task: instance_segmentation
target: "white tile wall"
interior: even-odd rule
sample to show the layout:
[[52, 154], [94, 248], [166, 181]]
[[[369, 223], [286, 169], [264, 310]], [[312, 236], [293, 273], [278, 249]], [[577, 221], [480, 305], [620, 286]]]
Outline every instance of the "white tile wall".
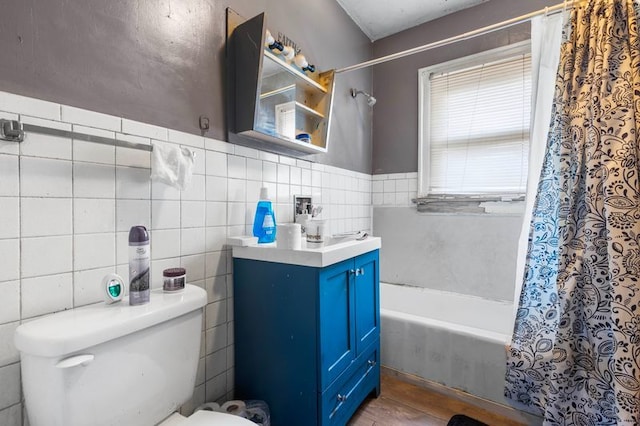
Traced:
[[227, 201], [227, 177], [206, 176], [206, 201]]
[[246, 179], [246, 160], [244, 157], [240, 157], [235, 155], [228, 155], [228, 177], [231, 178], [242, 179]]
[[206, 282], [206, 287], [208, 295], [208, 302], [210, 303], [225, 299], [227, 296], [226, 286], [227, 287], [225, 274], [226, 273], [225, 259], [218, 254], [216, 253], [207, 256], [206, 266], [207, 270], [206, 274], [209, 276], [214, 275], [219, 275], [212, 278], [208, 278]]
[[19, 353], [12, 343], [15, 330], [18, 326], [20, 322], [16, 321], [14, 322], [6, 323], [0, 326], [0, 365], [7, 365], [19, 361]]
[[72, 235], [61, 236], [26, 238], [21, 238], [21, 277], [35, 277], [72, 271]]
[[180, 228], [181, 220], [181, 205], [180, 201], [164, 200], [154, 200], [152, 203], [152, 229], [159, 229]]
[[417, 197], [417, 173], [399, 173], [395, 174], [389, 174], [373, 175], [371, 185], [372, 206], [391, 207], [405, 207], [413, 205], [411, 199]]
[[246, 164], [247, 180], [258, 181], [262, 181], [262, 161], [260, 160], [248, 158]]
[[324, 207], [321, 217], [328, 220], [331, 233], [371, 229], [372, 176], [260, 151], [202, 137], [77, 108], [0, 92], [0, 116], [49, 127], [69, 130], [136, 143], [149, 144], [154, 140], [189, 146], [196, 154], [192, 185], [185, 192], [150, 179], [150, 152], [90, 143], [79, 140], [28, 133], [23, 144], [0, 143], [0, 280], [0, 425], [21, 425], [23, 421], [18, 355], [13, 344], [13, 331], [23, 321], [44, 314], [102, 301], [99, 282], [106, 274], [114, 272], [127, 276], [128, 230], [133, 225], [141, 224], [150, 227], [152, 250], [151, 275], [153, 288], [160, 288], [162, 269], [181, 265], [186, 268], [188, 281], [207, 289], [209, 303], [206, 309], [200, 366], [193, 401], [184, 407], [187, 411], [205, 400], [227, 399], [233, 396], [233, 299], [230, 250], [226, 243], [228, 235], [251, 234], [253, 217], [262, 186], [268, 187], [279, 223], [293, 221], [292, 195], [313, 195], [315, 204]]
[[206, 212], [205, 225], [209, 227], [214, 226], [225, 226], [227, 222], [227, 213], [226, 208], [227, 206], [225, 202], [206, 202]]
[[15, 196], [19, 195], [18, 157], [10, 155], [0, 155], [0, 196]]
[[206, 270], [205, 266], [206, 256], [202, 254], [194, 254], [196, 255], [182, 256], [180, 265], [187, 270], [186, 278], [188, 282], [204, 287], [205, 272]]
[[227, 182], [228, 193], [227, 194], [227, 200], [231, 202], [246, 202], [246, 180], [242, 179], [233, 179], [229, 178]]
[[114, 233], [85, 234], [74, 235], [74, 263], [73, 261], [74, 270], [83, 270], [109, 266], [115, 264], [115, 249], [116, 239]]
[[129, 231], [133, 223], [144, 226], [149, 227], [150, 223], [150, 204], [148, 200], [124, 200], [116, 199], [116, 230], [122, 232]]
[[72, 164], [70, 161], [62, 160], [39, 158], [22, 157], [20, 164], [20, 196], [43, 197], [72, 197]]
[[[24, 156], [32, 156], [71, 160], [72, 158], [72, 145], [69, 139], [62, 137], [32, 133], [25, 135], [25, 141], [20, 144], [20, 153]], [[45, 120], [27, 116], [23, 116], [22, 119], [23, 124], [29, 124], [62, 130], [71, 131], [72, 125], [50, 120]]]
[[68, 235], [72, 233], [72, 198], [35, 198], [23, 197], [21, 200], [21, 212], [22, 217], [21, 224], [22, 225], [21, 234], [24, 237], [51, 236], [58, 235]]
[[[97, 144], [80, 140], [73, 140], [73, 157], [74, 161], [83, 161], [107, 164], [115, 164], [115, 146], [101, 144]], [[103, 138], [115, 138], [115, 133], [110, 131], [83, 126], [75, 125], [73, 127], [74, 132], [82, 133]]]
[[[3, 296], [0, 300], [0, 324], [8, 323], [14, 321], [18, 321], [20, 318], [20, 282], [16, 280], [17, 281], [8, 281], [0, 282], [0, 292]], [[9, 342], [5, 342], [6, 345]]]
[[16, 404], [4, 410], [0, 410], [0, 424], [7, 426], [20, 426], [23, 424], [22, 419], [22, 408], [21, 404]]
[[227, 228], [223, 226], [217, 227], [207, 227], [205, 230], [205, 248], [206, 252], [219, 251], [223, 250], [225, 247], [227, 236]]
[[203, 201], [183, 201], [181, 204], [181, 228], [193, 228], [197, 227], [202, 228], [205, 226], [206, 209], [207, 202]]
[[18, 279], [20, 278], [20, 240], [16, 238], [17, 239], [0, 239], [0, 259], [2, 259], [2, 268], [0, 268], [0, 282]]
[[176, 188], [165, 184], [160, 182], [152, 182], [152, 199], [177, 200], [181, 200], [181, 195], [180, 191]]
[[[151, 155], [147, 151], [118, 146], [116, 149], [116, 165], [134, 167], [149, 168]], [[119, 133], [116, 133], [116, 139], [120, 141], [129, 142], [139, 144], [150, 145], [151, 139], [133, 135], [127, 135]]]
[[202, 175], [193, 175], [191, 181], [189, 188], [181, 192], [181, 200], [197, 200], [204, 201], [206, 196], [206, 177]]
[[276, 182], [277, 180], [277, 164], [268, 161], [264, 161], [263, 164], [263, 181], [268, 182]]
[[18, 238], [20, 234], [20, 199], [17, 197], [2, 197], [2, 207], [0, 210], [0, 238]]
[[79, 271], [75, 271], [73, 275], [73, 296], [74, 306], [81, 306], [97, 302], [103, 300], [103, 293], [101, 287], [94, 284], [102, 281], [103, 277], [111, 273], [115, 273], [116, 271], [114, 266], [108, 266], [110, 267], [85, 270]]
[[0, 387], [0, 407], [8, 407], [20, 402], [20, 396], [21, 388], [19, 363], [13, 363], [0, 368], [0, 383], [3, 383]]
[[61, 106], [58, 104], [9, 93], [5, 92], [0, 92], [0, 111], [8, 112], [27, 115], [59, 121], [61, 116], [60, 114]]
[[148, 200], [150, 197], [150, 169], [143, 169], [127, 167], [116, 167], [116, 198], [121, 199], [135, 199]]
[[108, 166], [90, 163], [76, 162], [73, 168], [73, 193], [74, 197], [98, 198], [106, 198], [111, 199], [115, 198], [115, 168], [112, 166]]
[[205, 252], [205, 235], [200, 228], [194, 228], [184, 229], [184, 227], [181, 231], [181, 255], [192, 255]]
[[21, 297], [22, 303], [22, 318], [28, 318], [73, 307], [73, 299], [72, 274], [66, 273], [67, 274], [48, 275], [32, 278], [26, 278], [22, 279]]
[[206, 175], [223, 176], [227, 176], [227, 156], [225, 153], [213, 151], [206, 151]]
[[[0, 154], [7, 154], [18, 155], [20, 150], [19, 146], [12, 142], [0, 141]], [[0, 118], [11, 120], [16, 120], [19, 118], [18, 114], [14, 114], [6, 112], [0, 111]]]
[[168, 129], [168, 141], [178, 144], [187, 145], [191, 147], [202, 148], [204, 147], [204, 138], [201, 136], [186, 133], [170, 129]]
[[99, 199], [75, 198], [73, 201], [73, 225], [75, 234], [107, 232], [115, 232], [115, 199]]
[[121, 121], [118, 117], [116, 117], [100, 113], [89, 111], [69, 106], [61, 105], [60, 111], [61, 115], [61, 120], [64, 122], [100, 128], [103, 129], [116, 131], [120, 131], [122, 126]]
[[162, 141], [168, 141], [168, 129], [144, 123], [134, 121], [127, 119], [122, 119], [122, 133], [129, 134], [139, 136], [147, 137], [152, 139], [156, 139]]

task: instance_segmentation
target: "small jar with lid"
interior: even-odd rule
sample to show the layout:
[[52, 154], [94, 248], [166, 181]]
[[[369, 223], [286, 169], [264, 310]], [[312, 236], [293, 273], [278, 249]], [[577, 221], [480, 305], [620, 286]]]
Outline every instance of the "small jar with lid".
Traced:
[[185, 286], [186, 276], [186, 269], [177, 267], [179, 268], [171, 268], [163, 270], [163, 290], [166, 292], [173, 292], [183, 290]]

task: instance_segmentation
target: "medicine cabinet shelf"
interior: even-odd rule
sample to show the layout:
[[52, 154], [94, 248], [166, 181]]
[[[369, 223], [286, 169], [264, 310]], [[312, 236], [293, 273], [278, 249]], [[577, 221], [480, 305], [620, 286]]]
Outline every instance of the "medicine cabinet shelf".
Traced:
[[[312, 108], [297, 101], [290, 101], [295, 108], [297, 112], [311, 116], [321, 119], [325, 118], [324, 114]], [[295, 86], [289, 86], [283, 88], [274, 90], [260, 95], [261, 101], [264, 101], [275, 96], [280, 95], [288, 96], [288, 92], [295, 90]]]
[[[229, 38], [228, 52], [230, 75], [233, 86], [230, 94], [232, 107], [229, 116], [229, 137], [231, 141], [236, 136], [251, 139], [256, 147], [270, 151], [291, 153], [291, 151], [303, 155], [327, 152], [334, 85], [334, 71], [306, 73], [282, 57], [277, 50], [273, 51], [264, 46], [266, 29], [265, 16], [262, 14], [236, 25]], [[298, 140], [295, 136], [308, 133], [310, 141]]]
[[300, 110], [303, 114], [308, 114], [315, 117], [320, 119], [324, 119], [324, 115], [317, 111], [304, 105], [297, 102], [295, 104], [296, 108]]
[[297, 79], [301, 79], [297, 84], [306, 85], [311, 89], [319, 91], [323, 93], [327, 93], [327, 89], [317, 82], [309, 77], [296, 67], [293, 65], [288, 64], [282, 59], [267, 48], [264, 48], [264, 55], [276, 64], [278, 68], [271, 67], [268, 62], [265, 66], [267, 67], [267, 73], [277, 72], [281, 69], [290, 73]]

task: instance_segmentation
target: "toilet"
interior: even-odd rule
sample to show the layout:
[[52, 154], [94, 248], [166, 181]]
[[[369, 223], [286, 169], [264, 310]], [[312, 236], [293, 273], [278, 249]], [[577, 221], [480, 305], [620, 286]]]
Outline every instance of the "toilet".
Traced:
[[230, 414], [201, 410], [186, 418], [175, 411], [192, 397], [200, 351], [202, 309], [208, 300], [204, 289], [188, 284], [183, 291], [168, 294], [157, 289], [151, 292], [150, 303], [130, 307], [127, 297], [120, 303], [111, 304], [99, 303], [49, 315], [23, 324], [16, 329], [15, 344], [20, 353], [23, 389], [30, 426], [88, 426], [92, 425], [145, 426], [256, 426], [252, 421]]

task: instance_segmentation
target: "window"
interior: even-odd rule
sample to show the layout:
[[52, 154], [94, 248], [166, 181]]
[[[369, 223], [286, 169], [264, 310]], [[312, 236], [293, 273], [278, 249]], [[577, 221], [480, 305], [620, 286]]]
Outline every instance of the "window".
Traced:
[[419, 70], [420, 102], [420, 130], [419, 196], [438, 199], [461, 198], [465, 199], [469, 197], [506, 199], [525, 195], [526, 189], [531, 101], [531, 67], [530, 46], [528, 42], [486, 52]]

